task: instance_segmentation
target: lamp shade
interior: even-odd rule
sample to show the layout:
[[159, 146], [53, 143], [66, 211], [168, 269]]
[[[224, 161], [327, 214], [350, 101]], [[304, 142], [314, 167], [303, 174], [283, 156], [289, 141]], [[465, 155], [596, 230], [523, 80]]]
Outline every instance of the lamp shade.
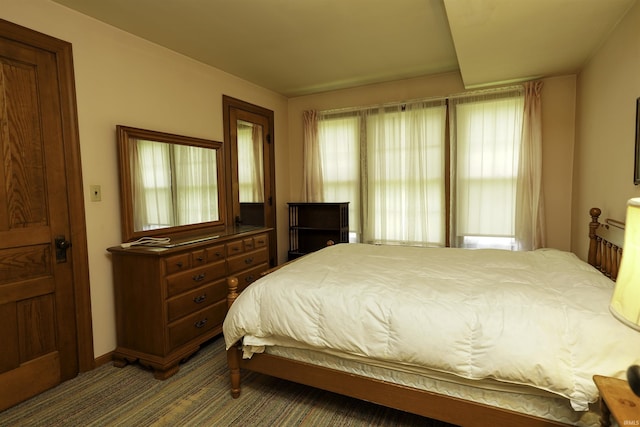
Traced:
[[640, 331], [640, 197], [628, 200], [625, 227], [623, 254], [612, 299], [610, 305], [610, 310], [615, 317], [628, 326]]

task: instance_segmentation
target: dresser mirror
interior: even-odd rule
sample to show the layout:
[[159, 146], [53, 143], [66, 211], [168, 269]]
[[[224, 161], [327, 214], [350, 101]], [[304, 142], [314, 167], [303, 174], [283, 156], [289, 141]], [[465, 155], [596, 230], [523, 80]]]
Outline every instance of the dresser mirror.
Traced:
[[274, 116], [273, 111], [223, 95], [223, 113], [227, 168], [230, 182], [227, 206], [229, 218], [237, 226], [254, 226], [270, 228], [269, 234], [270, 248], [270, 263], [275, 266], [277, 257], [276, 240], [275, 170], [274, 165], [274, 143], [273, 138]]
[[214, 141], [122, 126], [117, 126], [117, 138], [119, 155], [123, 241], [128, 241], [147, 236], [166, 236], [184, 232], [222, 228], [225, 224], [225, 197], [223, 155], [222, 143]]

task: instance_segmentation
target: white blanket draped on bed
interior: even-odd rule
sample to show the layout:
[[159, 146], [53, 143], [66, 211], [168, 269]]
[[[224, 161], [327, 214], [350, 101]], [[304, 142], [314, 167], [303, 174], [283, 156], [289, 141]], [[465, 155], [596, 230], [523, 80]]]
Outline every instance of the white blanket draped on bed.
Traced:
[[244, 290], [231, 308], [224, 323], [224, 332], [227, 348], [242, 338], [246, 357], [266, 346], [277, 345], [339, 352], [412, 366], [423, 366], [469, 379], [492, 379], [515, 384], [529, 385], [569, 398], [575, 410], [587, 410], [589, 402], [597, 400], [597, 391], [591, 378], [595, 374], [622, 377], [629, 364], [640, 363], [640, 334], [623, 325], [610, 314], [608, 307], [614, 283], [571, 253], [548, 249], [529, 252], [516, 252], [496, 250], [436, 249], [358, 244], [340, 244], [315, 252], [268, 275]]

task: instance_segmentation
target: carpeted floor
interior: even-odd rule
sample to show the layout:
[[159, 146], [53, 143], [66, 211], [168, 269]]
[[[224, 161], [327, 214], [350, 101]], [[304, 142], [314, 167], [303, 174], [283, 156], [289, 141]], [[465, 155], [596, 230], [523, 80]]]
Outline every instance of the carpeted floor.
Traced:
[[155, 380], [151, 373], [136, 365], [120, 369], [108, 364], [86, 373], [30, 400], [0, 413], [0, 426], [173, 426], [404, 426], [445, 427], [450, 425], [410, 414], [266, 376], [252, 373], [243, 373], [241, 398], [232, 400], [229, 391], [229, 380], [222, 338], [217, 338], [204, 347], [185, 364], [176, 375], [164, 381]]

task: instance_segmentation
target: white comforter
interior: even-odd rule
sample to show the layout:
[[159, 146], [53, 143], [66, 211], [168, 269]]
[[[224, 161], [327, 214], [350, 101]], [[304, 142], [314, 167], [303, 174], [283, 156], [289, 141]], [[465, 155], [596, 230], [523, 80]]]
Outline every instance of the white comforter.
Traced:
[[623, 377], [628, 365], [640, 363], [640, 335], [613, 318], [608, 309], [614, 283], [572, 254], [555, 250], [516, 252], [493, 250], [434, 249], [356, 244], [339, 244], [308, 255], [259, 280], [243, 291], [228, 313], [223, 328], [227, 348], [242, 338], [246, 357], [271, 345], [335, 351], [410, 366], [423, 366], [469, 379], [492, 379], [515, 384], [530, 385], [569, 398], [575, 410], [587, 410], [589, 402], [597, 400], [597, 391], [591, 378], [595, 374]]

